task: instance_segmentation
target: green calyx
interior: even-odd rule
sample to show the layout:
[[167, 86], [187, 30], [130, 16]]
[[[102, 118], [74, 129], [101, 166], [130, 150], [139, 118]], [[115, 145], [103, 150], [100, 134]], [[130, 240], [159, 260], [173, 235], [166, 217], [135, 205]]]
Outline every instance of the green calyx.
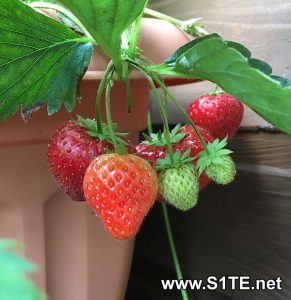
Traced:
[[[113, 141], [110, 132], [109, 125], [102, 123], [102, 133], [99, 132], [97, 124], [95, 120], [87, 118], [86, 119], [78, 115], [78, 124], [83, 127], [87, 129], [86, 133], [90, 136], [94, 138], [98, 138], [100, 140], [105, 140], [112, 144], [113, 144]], [[113, 129], [116, 140], [120, 145], [125, 146], [127, 145], [127, 143], [122, 137], [128, 136], [127, 135], [127, 133], [124, 133], [116, 132], [117, 127], [117, 123], [113, 123]]]
[[157, 165], [155, 168], [157, 171], [162, 170], [176, 168], [178, 168], [183, 165], [191, 162], [196, 158], [190, 157], [190, 153], [191, 151], [192, 150], [188, 149], [182, 154], [178, 149], [173, 155], [172, 157], [170, 153], [167, 153], [164, 159], [157, 159]]
[[[146, 139], [143, 143], [147, 145], [163, 146], [167, 146], [167, 141], [165, 132], [158, 131], [160, 132], [156, 133], [151, 133], [149, 136], [144, 134], [145, 139]], [[170, 133], [170, 140], [172, 144], [175, 144], [182, 140], [186, 135], [186, 133], [183, 133], [179, 132], [181, 127], [181, 125], [179, 124], [175, 126], [175, 127]]]
[[159, 190], [160, 194], [164, 197], [166, 201], [178, 209], [185, 211], [189, 210], [195, 206], [198, 200], [199, 187], [198, 183], [198, 179], [195, 168], [193, 164], [187, 163], [189, 164], [184, 164], [177, 168], [170, 168], [162, 171], [158, 173], [159, 185]]
[[207, 145], [206, 149], [198, 154], [198, 160], [196, 166], [199, 175], [204, 171], [207, 176], [216, 183], [225, 185], [233, 181], [236, 173], [235, 165], [230, 155], [233, 151], [224, 148], [227, 144], [227, 137], [220, 142], [217, 138], [214, 142]]

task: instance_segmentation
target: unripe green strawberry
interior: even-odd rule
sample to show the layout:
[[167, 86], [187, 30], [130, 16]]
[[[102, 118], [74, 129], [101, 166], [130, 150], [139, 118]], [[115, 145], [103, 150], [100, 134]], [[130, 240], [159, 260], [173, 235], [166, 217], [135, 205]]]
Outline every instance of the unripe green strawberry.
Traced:
[[208, 178], [219, 184], [225, 185], [233, 181], [236, 173], [235, 165], [230, 155], [232, 151], [224, 148], [227, 144], [227, 137], [221, 141], [217, 139], [213, 142], [208, 144], [204, 150], [198, 154], [198, 158], [197, 165], [198, 174], [200, 174], [204, 171]]
[[198, 182], [198, 177], [195, 168], [193, 164], [187, 163], [188, 164], [183, 164], [178, 167], [169, 168], [164, 170], [160, 171], [158, 175], [159, 181], [159, 191], [162, 196], [171, 204], [177, 208], [183, 211], [189, 210], [195, 206], [197, 202], [198, 198], [199, 187]]
[[213, 163], [207, 167], [206, 166], [205, 172], [208, 177], [215, 182], [219, 184], [225, 185], [233, 181], [236, 174], [236, 171], [234, 162], [230, 156], [226, 154], [226, 156], [221, 157], [219, 163]]

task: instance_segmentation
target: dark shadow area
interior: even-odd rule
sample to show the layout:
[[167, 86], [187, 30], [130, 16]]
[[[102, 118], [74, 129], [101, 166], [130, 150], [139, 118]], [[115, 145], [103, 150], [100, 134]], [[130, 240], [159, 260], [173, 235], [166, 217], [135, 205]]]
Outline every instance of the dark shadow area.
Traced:
[[[219, 277], [232, 275], [241, 276], [250, 276], [252, 280], [276, 278], [281, 275], [283, 290], [266, 291], [242, 290], [231, 290], [231, 289], [211, 291], [188, 291], [191, 300], [291, 300], [291, 179], [288, 174], [291, 169], [291, 138], [283, 134], [261, 133], [246, 133], [238, 135], [232, 143], [230, 147], [236, 151], [234, 157], [239, 169], [236, 181], [226, 187], [222, 187], [212, 184], [200, 194], [198, 206], [185, 214], [169, 206], [169, 213], [179, 257], [185, 279], [204, 279], [211, 275]], [[161, 207], [158, 202], [147, 218], [136, 240], [136, 246], [126, 300], [160, 300], [165, 299], [169, 300], [182, 299], [179, 291], [163, 291], [160, 279], [175, 279], [176, 275], [174, 269], [165, 229]]]

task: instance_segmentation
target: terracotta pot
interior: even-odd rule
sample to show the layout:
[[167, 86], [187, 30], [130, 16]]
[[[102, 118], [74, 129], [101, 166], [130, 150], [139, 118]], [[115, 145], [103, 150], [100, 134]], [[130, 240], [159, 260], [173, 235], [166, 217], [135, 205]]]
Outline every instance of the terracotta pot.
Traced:
[[[75, 118], [76, 113], [86, 116], [93, 116], [96, 90], [104, 70], [107, 59], [97, 48], [94, 53], [94, 58], [81, 84], [82, 104], [78, 104], [74, 113], [70, 114], [63, 109], [51, 118], [47, 116], [45, 107], [35, 114], [28, 123], [24, 124], [19, 114], [0, 124], [0, 155], [1, 159], [0, 180], [0, 236], [14, 238], [24, 243], [24, 254], [39, 265], [39, 272], [33, 276], [40, 288], [45, 289], [52, 300], [94, 300], [98, 299], [115, 300], [123, 299], [127, 283], [133, 250], [134, 240], [122, 242], [114, 240], [103, 229], [99, 221], [85, 203], [76, 203], [66, 197], [50, 174], [46, 161], [46, 144], [48, 139], [61, 123], [70, 118]], [[118, 122], [120, 130], [130, 131], [132, 140], [136, 141], [138, 137], [138, 132], [146, 127], [149, 96], [150, 89], [148, 84], [139, 73], [134, 73], [131, 80], [133, 103], [132, 113], [126, 113], [125, 90], [123, 83], [117, 83], [112, 90], [112, 113], [114, 121]], [[140, 45], [146, 57], [159, 64], [178, 47], [187, 42], [188, 37], [170, 24], [162, 21], [144, 19], [142, 25]]]

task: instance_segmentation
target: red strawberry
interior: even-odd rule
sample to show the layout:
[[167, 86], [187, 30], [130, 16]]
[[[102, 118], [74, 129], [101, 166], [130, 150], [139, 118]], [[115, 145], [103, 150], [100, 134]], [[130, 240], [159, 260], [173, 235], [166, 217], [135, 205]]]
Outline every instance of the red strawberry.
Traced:
[[[198, 155], [198, 153], [202, 151], [203, 147], [196, 133], [190, 124], [182, 127], [179, 125], [172, 130], [171, 134], [171, 138], [173, 145], [173, 150], [174, 152], [178, 150], [183, 154], [187, 149], [191, 149], [190, 157], [194, 157]], [[165, 158], [166, 153], [168, 152], [167, 148], [164, 134], [152, 134], [149, 142], [141, 143], [135, 146], [135, 152], [141, 157], [149, 161], [152, 166], [156, 166], [157, 161], [155, 160]], [[206, 130], [200, 127], [198, 127], [199, 130], [206, 143], [214, 141], [210, 133]], [[201, 190], [206, 187], [209, 182], [207, 177], [203, 172], [199, 178], [199, 186]], [[193, 161], [194, 165], [197, 162]]]
[[231, 95], [224, 93], [219, 94], [210, 94], [204, 95], [198, 98], [191, 103], [188, 109], [188, 113], [189, 115], [196, 125], [200, 126], [206, 129], [211, 133], [213, 137], [222, 140], [228, 135], [229, 141], [234, 135], [239, 127], [243, 117], [243, 106], [236, 98]]
[[144, 218], [154, 203], [157, 196], [158, 186], [158, 179], [154, 170], [147, 161], [133, 154], [122, 155], [118, 154], [106, 154], [98, 157], [91, 163], [86, 172], [83, 185], [86, 200], [102, 221], [105, 228], [117, 239], [124, 239], [132, 237], [137, 233]]
[[94, 139], [86, 134], [86, 129], [75, 122], [71, 121], [66, 122], [58, 128], [51, 139], [48, 144], [48, 163], [52, 173], [66, 194], [76, 201], [85, 201], [83, 190], [82, 188], [84, 175], [87, 168], [94, 157], [104, 153], [104, 149], [113, 147], [106, 140], [102, 141]]
[[137, 144], [132, 146], [132, 153], [135, 153], [146, 160], [149, 161], [152, 166], [156, 166], [157, 162], [157, 159], [164, 159], [167, 152], [167, 147], [165, 146], [159, 146], [148, 144], [146, 144], [142, 142], [142, 143]]

